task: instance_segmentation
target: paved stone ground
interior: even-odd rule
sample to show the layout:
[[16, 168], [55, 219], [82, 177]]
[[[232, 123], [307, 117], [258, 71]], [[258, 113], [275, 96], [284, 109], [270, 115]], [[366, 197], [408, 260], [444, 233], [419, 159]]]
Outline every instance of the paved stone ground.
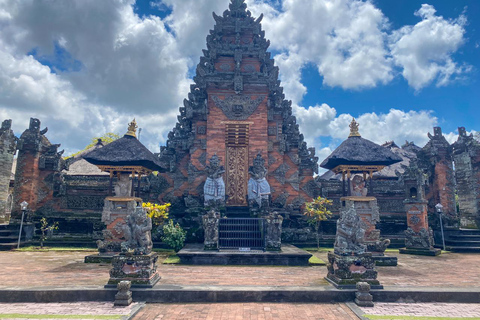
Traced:
[[375, 303], [374, 308], [360, 308], [366, 315], [378, 315], [401, 316], [445, 317], [470, 318], [476, 317], [480, 318], [480, 304], [460, 304], [438, 303]]
[[322, 319], [327, 320], [352, 320], [360, 319], [344, 304], [286, 304], [264, 303], [228, 303], [224, 304], [148, 304], [133, 318], [136, 320], [151, 320], [194, 319], [237, 320], [266, 320], [270, 319], [281, 320], [318, 320]]
[[[45, 315], [47, 320], [49, 316], [70, 315], [85, 316], [76, 318], [77, 319], [93, 319], [97, 316], [110, 316], [111, 319], [121, 319], [133, 315], [134, 311], [140, 307], [138, 303], [134, 303], [127, 307], [114, 307], [113, 303], [97, 302], [80, 302], [76, 303], [0, 303], [0, 319], [28, 319], [28, 315]], [[8, 318], [4, 318], [9, 315], [12, 315]]]
[[[8, 288], [21, 287], [25, 288], [66, 287], [88, 287], [96, 288], [105, 284], [108, 280], [110, 266], [105, 264], [85, 264], [82, 259], [90, 252], [20, 252], [9, 251], [0, 253], [0, 288]], [[160, 265], [158, 269], [162, 277], [158, 285], [174, 285], [275, 286], [283, 287], [294, 286], [330, 286], [323, 278], [327, 272], [326, 267], [265, 267], [243, 266], [198, 266]], [[453, 253], [443, 254], [438, 257], [427, 257], [389, 253], [393, 256], [398, 256], [399, 262], [398, 267], [379, 267], [379, 280], [386, 286], [415, 287], [480, 287], [480, 269], [478, 265], [480, 254], [463, 254]], [[326, 253], [315, 254], [326, 261]]]

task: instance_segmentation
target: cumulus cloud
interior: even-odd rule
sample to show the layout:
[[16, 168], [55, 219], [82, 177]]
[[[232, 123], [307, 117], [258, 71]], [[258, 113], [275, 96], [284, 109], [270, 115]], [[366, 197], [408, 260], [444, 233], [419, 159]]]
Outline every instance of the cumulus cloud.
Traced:
[[288, 51], [289, 55], [279, 56], [283, 58], [289, 58], [294, 61], [282, 61], [286, 64], [296, 64], [297, 70], [307, 63], [314, 63], [323, 77], [323, 84], [330, 86], [337, 86], [347, 89], [355, 89], [367, 87], [374, 87], [379, 84], [388, 82], [393, 78], [391, 64], [387, 49], [384, 43], [387, 20], [379, 9], [369, 2], [346, 0], [325, 0], [313, 1], [307, 5], [300, 1], [286, 0], [282, 2], [281, 11], [277, 11], [271, 7], [267, 10], [264, 3], [252, 2], [253, 11], [258, 12], [266, 10], [267, 14], [264, 20], [264, 27], [272, 41], [272, 48], [281, 51]]
[[433, 82], [438, 86], [444, 86], [470, 70], [469, 66], [457, 63], [453, 60], [452, 56], [465, 41], [464, 35], [466, 19], [464, 15], [461, 15], [457, 18], [448, 20], [436, 15], [436, 11], [432, 5], [423, 4], [419, 10], [414, 13], [423, 20], [413, 26], [406, 26], [392, 33], [390, 46], [392, 55], [396, 65], [402, 68], [402, 75], [414, 89], [419, 90]]
[[[228, 6], [230, 0], [156, 0], [151, 3], [168, 14], [164, 19], [154, 16], [139, 16], [133, 11], [134, 0], [71, 1], [23, 0], [0, 0], [0, 117], [13, 119], [14, 130], [18, 135], [26, 128], [30, 117], [37, 117], [50, 129], [48, 136], [54, 142], [62, 142], [69, 152], [83, 148], [93, 137], [108, 132], [124, 133], [128, 122], [135, 116], [142, 129], [142, 140], [152, 151], [156, 151], [175, 122], [179, 106], [188, 93], [191, 73], [205, 47], [205, 38], [214, 23], [211, 12], [221, 15]], [[393, 32], [389, 30], [387, 17], [371, 2], [355, 0], [312, 0], [307, 7], [302, 1], [288, 0], [278, 1], [246, 0], [254, 16], [264, 13], [263, 27], [272, 44], [286, 97], [294, 102], [294, 111], [309, 144], [317, 146], [317, 154], [329, 154], [336, 144], [320, 145], [320, 138], [330, 136], [338, 140], [347, 137], [351, 115], [338, 113], [335, 108], [321, 102], [309, 108], [302, 108], [302, 100], [308, 90], [318, 90], [322, 83], [307, 87], [302, 78], [302, 68], [313, 65], [322, 77], [323, 85], [348, 89], [363, 89], [389, 83], [400, 69], [412, 87], [418, 90], [431, 83], [446, 85], [468, 70], [451, 57], [465, 41], [465, 17], [449, 20], [436, 15], [433, 6], [424, 5], [415, 13], [423, 20], [414, 26], [407, 26]], [[392, 110], [387, 113], [359, 115], [365, 137], [380, 143], [386, 140], [414, 140], [420, 145], [426, 138], [420, 128], [431, 128], [436, 121], [432, 113]]]

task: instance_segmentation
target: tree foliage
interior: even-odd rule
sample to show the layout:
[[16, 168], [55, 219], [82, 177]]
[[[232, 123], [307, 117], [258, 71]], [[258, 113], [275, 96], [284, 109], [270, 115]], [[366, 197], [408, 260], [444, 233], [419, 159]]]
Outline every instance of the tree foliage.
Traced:
[[320, 196], [312, 201], [305, 204], [304, 214], [307, 218], [309, 223], [314, 226], [316, 232], [317, 244], [317, 248], [319, 248], [319, 229], [321, 222], [327, 220], [333, 213], [327, 208], [332, 205], [334, 202]]
[[70, 158], [75, 156], [93, 147], [97, 144], [99, 139], [101, 139], [103, 144], [106, 145], [120, 138], [121, 138], [121, 136], [115, 133], [109, 132], [99, 137], [95, 137], [91, 139], [91, 143], [89, 144], [83, 149], [65, 158]]

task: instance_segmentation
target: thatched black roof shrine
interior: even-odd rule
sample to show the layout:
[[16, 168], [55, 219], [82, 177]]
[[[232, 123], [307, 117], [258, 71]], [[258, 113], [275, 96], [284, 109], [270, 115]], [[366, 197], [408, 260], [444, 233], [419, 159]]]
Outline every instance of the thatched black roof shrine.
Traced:
[[132, 127], [136, 127], [135, 121], [130, 124], [129, 131], [123, 137], [91, 152], [84, 156], [84, 159], [93, 164], [99, 166], [132, 167], [143, 167], [152, 171], [166, 172], [165, 168], [156, 156], [147, 149], [135, 136], [135, 129], [132, 130]]
[[341, 165], [356, 166], [388, 166], [402, 161], [402, 158], [394, 153], [388, 148], [379, 145], [369, 140], [362, 138], [358, 132], [358, 124], [353, 120], [350, 126], [352, 128], [350, 136], [337, 148], [332, 153], [332, 154], [323, 161], [320, 166], [323, 168], [331, 170]]

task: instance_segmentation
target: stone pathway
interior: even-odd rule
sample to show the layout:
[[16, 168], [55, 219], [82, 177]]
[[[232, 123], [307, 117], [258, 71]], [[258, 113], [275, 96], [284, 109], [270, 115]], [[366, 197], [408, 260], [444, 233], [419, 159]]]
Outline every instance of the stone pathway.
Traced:
[[355, 320], [360, 319], [344, 304], [286, 304], [264, 303], [226, 303], [224, 304], [148, 304], [133, 318], [136, 320], [158, 320], [189, 319], [233, 320], [267, 320], [269, 319], [282, 320]]
[[[366, 315], [387, 316], [399, 316], [422, 317], [438, 317], [461, 318], [475, 318], [480, 319], [480, 304], [460, 304], [438, 303], [375, 303], [374, 308], [360, 308]], [[388, 319], [388, 317], [382, 318], [380, 319]]]
[[[0, 303], [0, 319], [67, 319], [72, 319], [72, 315], [76, 319], [125, 319], [131, 316], [134, 312], [140, 308], [141, 304], [134, 303], [127, 307], [114, 307], [112, 302], [79, 302], [75, 303]], [[64, 318], [61, 316], [67, 316]]]
[[[92, 253], [86, 252], [21, 252], [7, 251], [0, 253], [0, 288], [38, 288], [79, 287], [96, 288], [101, 287], [108, 281], [110, 265], [106, 264], [87, 264], [83, 263], [84, 256]], [[266, 267], [244, 266], [196, 266], [174, 265], [159, 265], [158, 269], [162, 278], [157, 285], [189, 285], [248, 286], [307, 287], [330, 286], [324, 279], [327, 273], [326, 266], [306, 267]], [[388, 253], [399, 258], [399, 263], [398, 267], [378, 267], [379, 274], [378, 278], [384, 286], [409, 287], [436, 287], [453, 288], [480, 287], [480, 269], [478, 265], [480, 254], [469, 254], [449, 253], [436, 257], [414, 256]], [[315, 254], [326, 261], [326, 253]], [[164, 255], [158, 260], [163, 261]]]

